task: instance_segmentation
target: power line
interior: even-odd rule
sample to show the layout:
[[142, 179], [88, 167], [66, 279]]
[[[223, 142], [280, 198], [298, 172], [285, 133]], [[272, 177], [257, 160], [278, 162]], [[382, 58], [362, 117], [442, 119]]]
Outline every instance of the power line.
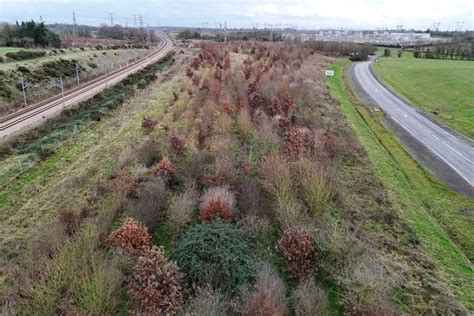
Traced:
[[110, 26], [114, 26], [114, 13], [111, 12], [107, 12], [107, 13], [110, 17]]
[[76, 20], [76, 15], [74, 10], [72, 14], [73, 18], [73, 36], [76, 40], [77, 38], [77, 28], [76, 30], [77, 25]]

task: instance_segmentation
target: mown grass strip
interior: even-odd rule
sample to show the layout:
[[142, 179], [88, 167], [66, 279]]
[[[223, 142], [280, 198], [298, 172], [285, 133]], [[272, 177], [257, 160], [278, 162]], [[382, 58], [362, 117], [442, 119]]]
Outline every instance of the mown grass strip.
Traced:
[[[474, 310], [474, 295], [473, 291], [474, 275], [472, 264], [463, 252], [449, 237], [440, 223], [460, 234], [459, 239], [463, 239], [466, 244], [471, 245], [472, 237], [468, 235], [473, 228], [451, 210], [462, 205], [468, 208], [472, 207], [472, 201], [449, 191], [446, 187], [428, 176], [408, 155], [397, 141], [394, 135], [383, 128], [378, 120], [372, 116], [362, 107], [356, 107], [351, 100], [346, 90], [344, 79], [344, 71], [349, 64], [343, 61], [339, 61], [332, 64], [332, 69], [336, 71], [336, 76], [327, 78], [331, 96], [338, 101], [351, 126], [367, 152], [377, 174], [388, 191], [391, 202], [402, 218], [407, 221], [419, 236], [423, 249], [433, 257], [448, 286], [459, 300], [469, 309]], [[433, 211], [437, 213], [437, 219], [432, 215]]]

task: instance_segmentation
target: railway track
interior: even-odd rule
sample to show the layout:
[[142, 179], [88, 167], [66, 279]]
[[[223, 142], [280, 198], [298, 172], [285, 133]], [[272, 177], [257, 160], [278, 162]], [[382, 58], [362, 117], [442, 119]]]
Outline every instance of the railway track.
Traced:
[[64, 92], [64, 97], [60, 94], [25, 108], [1, 118], [0, 119], [0, 141], [8, 136], [10, 136], [28, 127], [36, 124], [43, 119], [56, 113], [62, 109], [94, 95], [108, 86], [116, 83], [120, 81], [131, 73], [136, 71], [142, 68], [165, 55], [172, 48], [172, 43], [170, 39], [164, 36], [160, 36], [160, 41], [157, 47], [153, 52], [142, 58], [128, 65], [128, 67], [119, 68], [108, 74], [97, 78], [75, 88]]

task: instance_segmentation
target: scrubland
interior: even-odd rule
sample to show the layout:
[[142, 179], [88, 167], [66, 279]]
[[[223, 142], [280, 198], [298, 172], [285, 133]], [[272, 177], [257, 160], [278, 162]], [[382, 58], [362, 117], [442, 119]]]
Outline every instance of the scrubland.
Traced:
[[[297, 44], [240, 42], [225, 44], [203, 43], [177, 56], [175, 64], [150, 86], [98, 121], [90, 125], [18, 177], [3, 183], [1, 244], [4, 309], [7, 313], [72, 314], [132, 314], [136, 313], [202, 315], [318, 315], [341, 314], [368, 315], [427, 314], [468, 314], [469, 295], [459, 296], [429, 250], [413, 223], [400, 214], [400, 206], [392, 204], [391, 191], [378, 178], [378, 173], [337, 102], [329, 94], [323, 72], [335, 59], [317, 54]], [[15, 151], [5, 158], [14, 166]], [[472, 277], [470, 262], [465, 266]]]

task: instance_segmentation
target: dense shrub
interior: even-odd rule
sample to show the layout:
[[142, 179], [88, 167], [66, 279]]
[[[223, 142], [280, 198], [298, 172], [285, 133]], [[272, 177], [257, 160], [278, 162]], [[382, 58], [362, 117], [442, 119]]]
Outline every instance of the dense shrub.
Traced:
[[229, 187], [226, 186], [222, 187], [209, 188], [203, 196], [201, 200], [199, 216], [202, 222], [209, 221], [218, 217], [224, 220], [229, 220], [233, 218], [232, 210], [234, 206], [235, 202], [235, 198], [233, 193], [229, 191]]
[[171, 147], [176, 155], [181, 155], [185, 152], [186, 148], [186, 142], [185, 137], [173, 132], [170, 136], [170, 143]]
[[127, 174], [122, 171], [116, 173], [114, 178], [109, 180], [105, 185], [105, 189], [113, 192], [117, 192], [126, 196], [136, 191], [137, 187], [138, 187], [137, 180], [135, 177]]
[[124, 222], [121, 227], [111, 233], [109, 237], [109, 241], [112, 246], [121, 249], [130, 254], [143, 254], [149, 251], [150, 247], [150, 236], [146, 228], [131, 218], [127, 218]]
[[284, 138], [283, 150], [286, 155], [291, 158], [295, 158], [306, 152], [307, 149], [310, 149], [311, 143], [314, 138], [314, 134], [309, 129], [305, 128], [298, 128], [292, 127], [285, 133]]
[[132, 275], [132, 279], [129, 286], [129, 291], [132, 298], [139, 303], [139, 309], [138, 313], [166, 315], [175, 313], [182, 305], [184, 301], [182, 286], [183, 275], [179, 270], [178, 266], [173, 262], [169, 262], [164, 255], [163, 247], [153, 247], [149, 252], [139, 258]]
[[321, 288], [317, 286], [312, 278], [307, 278], [300, 283], [294, 290], [291, 296], [292, 305], [294, 309], [295, 315], [300, 316], [314, 315], [315, 316], [324, 316], [329, 315], [328, 296], [326, 292]]
[[38, 51], [20, 50], [22, 51], [13, 52], [9, 52], [5, 54], [5, 56], [11, 59], [16, 60], [23, 60], [37, 58], [42, 57], [46, 55], [46, 52], [42, 51]]
[[295, 227], [285, 231], [282, 237], [278, 242], [277, 249], [282, 255], [285, 263], [285, 268], [293, 277], [298, 278], [314, 275], [316, 271], [316, 252], [314, 240], [303, 228]]
[[191, 227], [186, 233], [175, 249], [173, 256], [181, 270], [187, 275], [190, 281], [202, 286], [209, 284], [215, 287], [221, 288], [225, 293], [234, 293], [244, 283], [252, 280], [254, 276], [256, 258], [253, 251], [250, 241], [245, 237], [241, 231], [231, 224], [216, 220]]
[[[73, 59], [72, 60], [62, 59], [58, 59], [60, 60], [55, 60], [43, 63], [39, 71], [40, 72], [45, 74], [52, 78], [58, 78], [61, 76], [67, 76], [71, 77], [76, 75], [76, 65], [77, 61]], [[84, 70], [80, 65], [80, 71]]]
[[228, 205], [223, 201], [217, 198], [212, 198], [207, 201], [205, 205], [200, 208], [199, 217], [202, 222], [210, 221], [216, 218], [220, 218], [224, 220], [229, 220], [233, 218], [233, 215]]
[[164, 156], [161, 161], [156, 164], [152, 169], [155, 176], [173, 176], [175, 172], [175, 170], [171, 164], [167, 156]]
[[156, 126], [158, 123], [158, 121], [151, 117], [145, 116], [144, 116], [142, 120], [142, 127], [147, 130], [153, 130]]

